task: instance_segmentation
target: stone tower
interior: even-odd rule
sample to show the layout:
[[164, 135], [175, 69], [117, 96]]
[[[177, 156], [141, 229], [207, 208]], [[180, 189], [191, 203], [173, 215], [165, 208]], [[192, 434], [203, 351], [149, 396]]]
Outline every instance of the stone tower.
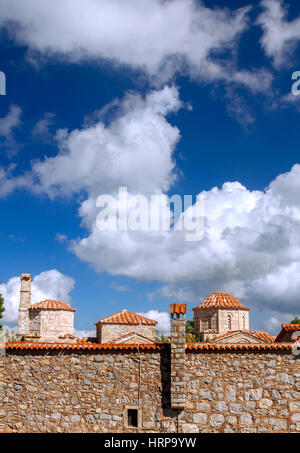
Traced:
[[185, 324], [186, 304], [182, 304], [170, 303], [171, 327], [171, 388], [170, 392], [171, 402], [171, 409], [180, 410], [184, 409], [185, 405], [185, 396], [186, 392], [185, 385]]
[[29, 333], [29, 311], [31, 304], [31, 274], [21, 274], [20, 302], [18, 314], [18, 335], [24, 335]]
[[240, 301], [228, 293], [221, 292], [217, 292], [211, 294], [203, 300], [199, 306], [193, 308], [194, 314], [194, 329], [195, 333], [199, 334], [202, 340], [211, 339], [219, 335], [227, 333], [231, 331], [245, 331], [249, 330], [249, 308], [244, 306]]

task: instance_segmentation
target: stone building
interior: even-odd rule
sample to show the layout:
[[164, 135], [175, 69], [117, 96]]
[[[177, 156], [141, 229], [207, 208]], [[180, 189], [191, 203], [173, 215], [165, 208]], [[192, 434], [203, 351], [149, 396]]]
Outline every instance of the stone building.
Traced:
[[158, 323], [154, 320], [126, 310], [124, 310], [115, 314], [102, 319], [96, 323], [97, 337], [97, 343], [153, 343], [155, 340], [155, 327]]
[[300, 339], [300, 324], [284, 324], [280, 325], [282, 326], [281, 330], [277, 337], [276, 336], [275, 342], [285, 342], [292, 343]]
[[74, 322], [74, 313], [76, 310], [72, 307], [60, 301], [49, 299], [31, 305], [31, 274], [22, 274], [21, 279], [20, 302], [18, 316], [18, 335], [22, 338], [27, 339], [31, 338], [43, 341], [56, 341], [69, 339], [73, 340]]
[[[240, 301], [230, 294], [223, 292], [217, 292], [211, 294], [202, 301], [197, 307], [193, 308], [194, 314], [194, 327], [195, 333], [200, 335], [203, 340], [217, 338], [218, 336], [226, 334], [230, 332], [246, 332], [248, 331], [251, 336], [249, 329], [249, 312], [250, 308], [244, 306]], [[251, 337], [246, 338], [250, 341]]]
[[186, 306], [182, 304], [171, 304], [171, 343], [134, 344], [39, 342], [13, 342], [2, 345], [5, 353], [0, 355], [0, 432], [75, 432], [128, 433], [261, 433], [300, 432], [300, 415], [299, 392], [300, 379], [299, 356], [292, 343], [239, 344], [207, 343], [186, 344], [184, 327]]

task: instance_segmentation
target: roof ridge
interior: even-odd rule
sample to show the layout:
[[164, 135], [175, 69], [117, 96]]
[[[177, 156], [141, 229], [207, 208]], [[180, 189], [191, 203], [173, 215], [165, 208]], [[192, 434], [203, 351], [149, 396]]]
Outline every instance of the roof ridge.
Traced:
[[157, 324], [157, 321], [154, 320], [146, 317], [137, 313], [132, 312], [128, 310], [123, 310], [116, 313], [101, 319], [97, 322], [94, 324], [111, 324], [109, 323], [116, 324], [130, 324], [137, 325], [141, 324], [148, 325], [153, 325], [153, 326]]

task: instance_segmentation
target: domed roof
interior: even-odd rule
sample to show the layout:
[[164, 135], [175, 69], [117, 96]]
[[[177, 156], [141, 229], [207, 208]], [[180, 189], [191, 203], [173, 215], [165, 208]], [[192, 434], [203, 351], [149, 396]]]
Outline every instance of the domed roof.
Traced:
[[31, 305], [30, 309], [33, 310], [37, 310], [41, 309], [48, 310], [60, 310], [71, 311], [75, 312], [76, 310], [72, 307], [60, 301], [56, 300], [45, 300]]
[[210, 309], [212, 308], [229, 309], [250, 310], [250, 308], [246, 307], [237, 299], [233, 296], [227, 293], [223, 292], [215, 292], [206, 297], [197, 307], [193, 308], [193, 310], [200, 309]]

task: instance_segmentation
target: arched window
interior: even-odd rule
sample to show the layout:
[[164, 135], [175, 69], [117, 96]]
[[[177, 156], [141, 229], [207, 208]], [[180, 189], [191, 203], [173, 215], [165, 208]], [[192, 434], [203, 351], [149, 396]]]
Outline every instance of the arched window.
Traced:
[[246, 325], [245, 316], [242, 317], [243, 326], [243, 330], [246, 330]]
[[232, 319], [230, 313], [227, 317], [227, 324], [228, 330], [232, 330]]

